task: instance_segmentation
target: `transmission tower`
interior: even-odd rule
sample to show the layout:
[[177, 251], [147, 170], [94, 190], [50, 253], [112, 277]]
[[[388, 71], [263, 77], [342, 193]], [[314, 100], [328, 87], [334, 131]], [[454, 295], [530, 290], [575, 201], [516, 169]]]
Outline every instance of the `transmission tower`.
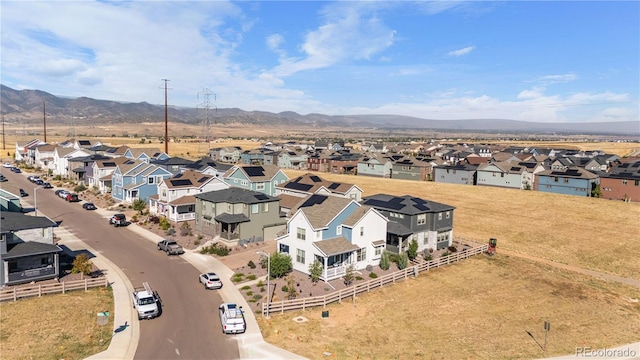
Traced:
[[[201, 154], [208, 155], [210, 140], [210, 129], [215, 123], [215, 118], [212, 109], [213, 108], [217, 114], [217, 107], [214, 102], [216, 101], [216, 94], [212, 92], [209, 89], [205, 88], [200, 92], [198, 94], [198, 101], [203, 100], [198, 105], [198, 114], [202, 128], [200, 132], [201, 137], [198, 153]], [[212, 96], [213, 98], [213, 104], [212, 101]]]

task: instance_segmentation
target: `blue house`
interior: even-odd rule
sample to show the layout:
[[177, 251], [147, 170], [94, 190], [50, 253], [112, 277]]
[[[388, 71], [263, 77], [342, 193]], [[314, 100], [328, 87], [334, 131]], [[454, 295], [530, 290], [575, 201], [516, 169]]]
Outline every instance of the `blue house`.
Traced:
[[276, 185], [283, 184], [290, 179], [275, 165], [262, 165], [258, 166], [250, 165], [235, 165], [224, 174], [223, 179], [228, 185], [254, 191], [260, 192], [270, 196], [275, 196], [276, 192]]
[[128, 160], [117, 166], [112, 175], [112, 198], [121, 201], [131, 203], [139, 198], [146, 202], [151, 195], [157, 194], [157, 186], [162, 179], [166, 179], [174, 176], [171, 172], [154, 164], [150, 164], [140, 160]]
[[599, 183], [599, 176], [591, 172], [580, 168], [575, 167], [564, 170], [546, 170], [541, 172], [536, 175], [536, 179], [534, 183], [534, 189], [538, 191], [590, 197], [593, 191]]

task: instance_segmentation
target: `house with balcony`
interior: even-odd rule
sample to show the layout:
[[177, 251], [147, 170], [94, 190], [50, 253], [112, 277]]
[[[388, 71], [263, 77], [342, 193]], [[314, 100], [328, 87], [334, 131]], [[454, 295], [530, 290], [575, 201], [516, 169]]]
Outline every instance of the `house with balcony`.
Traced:
[[478, 165], [476, 165], [461, 163], [462, 164], [450, 165], [438, 165], [433, 168], [433, 181], [437, 182], [467, 185], [476, 185], [477, 179], [477, 171]]
[[212, 175], [205, 174], [192, 170], [188, 170], [168, 178], [164, 179], [157, 185], [158, 189], [157, 194], [149, 196], [149, 210], [150, 214], [163, 216], [171, 221], [176, 222], [186, 221], [195, 219], [195, 207], [196, 201], [194, 195], [212, 191], [220, 190], [230, 188], [227, 184], [219, 178]]
[[362, 190], [356, 184], [329, 181], [325, 180], [318, 176], [311, 173], [307, 173], [303, 175], [276, 186], [276, 196], [285, 195], [295, 196], [299, 198], [303, 198], [314, 194], [335, 196], [352, 199], [358, 202], [361, 200]]
[[453, 244], [453, 213], [456, 207], [408, 195], [396, 196], [384, 194], [378, 194], [370, 196], [364, 197], [361, 204], [373, 207], [389, 220], [386, 238], [386, 250], [396, 254], [400, 254], [408, 250], [410, 242], [415, 239], [418, 245], [418, 251], [445, 249]]
[[123, 164], [130, 159], [123, 157], [109, 158], [111, 157], [106, 157], [101, 160], [94, 160], [91, 166], [90, 176], [85, 176], [85, 180], [89, 188], [97, 188], [100, 192], [102, 194], [110, 193], [112, 189], [112, 175], [118, 165]]
[[88, 184], [88, 179], [93, 177], [93, 162], [101, 160], [112, 160], [109, 157], [97, 154], [92, 154], [92, 155], [69, 158], [68, 157], [69, 177], [70, 178], [81, 183]]
[[226, 172], [223, 177], [224, 181], [231, 186], [264, 193], [270, 196], [275, 196], [276, 192], [276, 185], [285, 183], [289, 179], [279, 167], [275, 165], [262, 165], [258, 166], [248, 165], [235, 165]]
[[358, 167], [358, 163], [363, 160], [363, 155], [359, 153], [353, 153], [349, 151], [341, 151], [332, 153], [329, 157], [329, 164], [328, 171], [335, 174], [340, 174], [355, 175]]
[[230, 164], [235, 164], [239, 162], [241, 158], [242, 148], [238, 146], [231, 147], [227, 147], [211, 148], [209, 151], [209, 157], [215, 161]]
[[67, 147], [56, 146], [53, 155], [53, 175], [58, 175], [64, 178], [71, 178], [74, 173], [72, 172], [73, 166], [69, 164], [69, 160], [71, 159], [89, 156], [91, 154], [86, 150], [80, 149], [76, 149], [71, 146]]
[[20, 284], [38, 280], [52, 279], [59, 276], [59, 254], [63, 250], [54, 243], [54, 229], [58, 224], [45, 216], [28, 216], [20, 212], [1, 211], [0, 216], [0, 286]]
[[545, 192], [588, 197], [592, 196], [592, 191], [600, 184], [600, 177], [594, 173], [578, 167], [572, 167], [565, 170], [546, 170], [541, 172], [536, 175], [536, 180], [534, 184], [534, 190]]
[[477, 176], [476, 185], [481, 186], [490, 186], [517, 189], [525, 189], [527, 182], [526, 180], [527, 168], [512, 162], [493, 162], [479, 165], [476, 172]]
[[286, 219], [280, 216], [279, 199], [260, 192], [234, 187], [194, 195], [196, 201], [195, 230], [215, 239], [219, 239], [229, 246], [250, 242], [256, 242], [275, 239], [277, 233], [285, 229]]
[[433, 164], [431, 162], [419, 160], [414, 157], [402, 157], [392, 163], [391, 174], [391, 178], [397, 179], [421, 181], [428, 181], [432, 180], [432, 168]]
[[15, 161], [23, 162], [28, 164], [29, 149], [35, 146], [46, 144], [45, 142], [39, 139], [33, 139], [28, 141], [22, 142], [24, 141], [17, 141], [15, 147], [14, 157]]
[[387, 232], [387, 219], [375, 209], [368, 206], [364, 206], [351, 199], [332, 196], [314, 194], [309, 196], [294, 211], [286, 226], [286, 233], [277, 239], [277, 251], [291, 255], [293, 269], [306, 274], [310, 274], [309, 268], [316, 260], [322, 266], [321, 280], [329, 281], [345, 276], [348, 266], [353, 266], [353, 270], [360, 271], [365, 270], [367, 266], [379, 265], [381, 255], [385, 248], [385, 239]]
[[277, 159], [277, 163], [278, 167], [288, 169], [296, 169], [301, 170], [307, 168], [307, 159], [309, 154], [304, 151], [299, 151], [285, 150], [279, 152]]
[[127, 159], [124, 163], [118, 164], [112, 175], [112, 189], [111, 196], [117, 201], [131, 203], [138, 199], [144, 200], [146, 203], [151, 195], [157, 194], [158, 189], [157, 186], [162, 180], [173, 176], [170, 172], [158, 166], [138, 160]]

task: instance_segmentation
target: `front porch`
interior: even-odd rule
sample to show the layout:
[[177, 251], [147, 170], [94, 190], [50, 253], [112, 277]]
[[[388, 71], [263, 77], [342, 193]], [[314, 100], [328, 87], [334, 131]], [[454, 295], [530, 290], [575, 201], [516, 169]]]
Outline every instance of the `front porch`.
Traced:
[[63, 250], [56, 245], [34, 242], [15, 243], [8, 249], [7, 254], [3, 257], [4, 277], [1, 281], [0, 285], [12, 285], [39, 280], [53, 279], [59, 276], [59, 253]]
[[322, 273], [319, 279], [326, 282], [343, 277], [347, 273], [347, 269], [351, 264], [355, 265], [355, 252], [360, 249], [357, 245], [353, 244], [343, 237], [333, 239], [318, 241], [313, 244], [316, 249], [320, 251], [320, 254], [315, 254], [314, 259], [320, 263], [322, 267]]

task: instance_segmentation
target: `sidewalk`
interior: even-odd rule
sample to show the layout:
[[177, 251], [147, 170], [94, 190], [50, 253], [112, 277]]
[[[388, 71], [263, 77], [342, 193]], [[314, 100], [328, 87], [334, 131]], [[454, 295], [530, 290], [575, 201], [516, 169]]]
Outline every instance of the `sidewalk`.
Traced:
[[[65, 243], [71, 249], [70, 243], [77, 248], [85, 248], [97, 256], [92, 260], [96, 266], [102, 269], [106, 269], [107, 276], [114, 289], [114, 304], [115, 308], [114, 329], [114, 336], [108, 350], [87, 358], [92, 360], [103, 359], [133, 359], [139, 338], [139, 322], [134, 319], [135, 315], [129, 304], [129, 293], [133, 291], [133, 286], [123, 273], [112, 263], [76, 238]], [[256, 320], [255, 315], [252, 311], [245, 311], [245, 318], [247, 329], [244, 334], [235, 335], [238, 342], [240, 359], [305, 359], [305, 358], [282, 349], [265, 342], [262, 336]], [[223, 287], [219, 291], [223, 301], [236, 303], [246, 309], [251, 308], [236, 286], [230, 279], [233, 274], [233, 270], [212, 256], [199, 254], [198, 252], [186, 250], [182, 257], [201, 272], [213, 271], [219, 275], [223, 282]], [[135, 224], [130, 224], [127, 228], [155, 244], [163, 238]], [[249, 252], [229, 256], [230, 263], [246, 264], [256, 254]], [[99, 213], [106, 218], [115, 212], [98, 209]], [[126, 322], [131, 331], [119, 331]]]

